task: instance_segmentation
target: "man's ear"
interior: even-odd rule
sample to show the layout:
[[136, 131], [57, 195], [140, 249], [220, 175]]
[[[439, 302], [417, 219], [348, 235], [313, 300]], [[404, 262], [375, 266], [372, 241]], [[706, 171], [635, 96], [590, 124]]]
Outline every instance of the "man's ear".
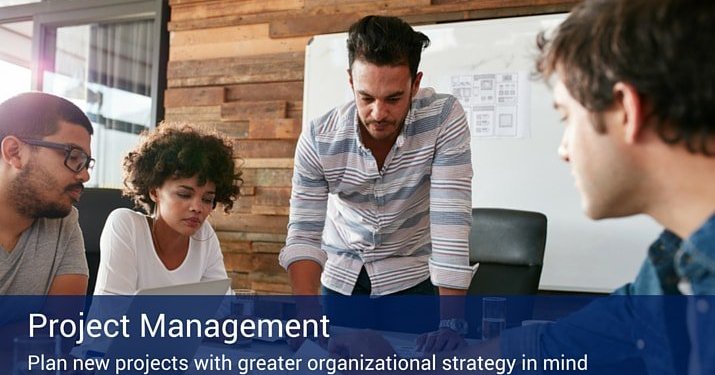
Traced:
[[637, 91], [634, 86], [623, 82], [619, 82], [614, 85], [614, 97], [615, 103], [623, 112], [621, 119], [624, 128], [625, 142], [629, 144], [635, 143], [644, 127], [644, 103], [640, 95]]
[[6, 136], [0, 144], [0, 151], [2, 156], [2, 160], [6, 163], [18, 169], [22, 167], [23, 163], [21, 152], [21, 141], [17, 137], [13, 136]]
[[412, 91], [411, 93], [413, 98], [416, 95], [419, 90], [422, 76], [423, 76], [423, 73], [422, 72], [418, 72], [416, 75], [412, 84]]
[[352, 91], [354, 91], [353, 85], [353, 81], [352, 76], [351, 69], [348, 68], [346, 71], [348, 75], [349, 84], [351, 88]]
[[156, 188], [151, 188], [149, 191], [149, 196], [151, 200], [155, 203], [158, 203], [158, 198]]

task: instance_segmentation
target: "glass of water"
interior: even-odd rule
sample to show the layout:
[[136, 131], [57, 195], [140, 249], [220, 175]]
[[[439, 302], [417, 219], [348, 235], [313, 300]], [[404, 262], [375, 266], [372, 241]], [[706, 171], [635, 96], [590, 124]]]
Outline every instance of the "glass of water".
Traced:
[[[253, 319], [255, 316], [255, 309], [256, 291], [251, 289], [233, 289], [234, 295], [234, 300], [231, 309], [231, 315], [241, 320], [248, 319]], [[242, 346], [250, 346], [252, 342], [251, 337], [239, 337], [235, 345]]]
[[234, 301], [232, 307], [232, 315], [240, 317], [253, 317], [255, 312], [255, 307], [256, 291], [251, 289], [233, 289], [234, 295]]
[[483, 299], [482, 320], [482, 339], [486, 340], [498, 337], [505, 328], [506, 326], [506, 298], [500, 297], [486, 297]]

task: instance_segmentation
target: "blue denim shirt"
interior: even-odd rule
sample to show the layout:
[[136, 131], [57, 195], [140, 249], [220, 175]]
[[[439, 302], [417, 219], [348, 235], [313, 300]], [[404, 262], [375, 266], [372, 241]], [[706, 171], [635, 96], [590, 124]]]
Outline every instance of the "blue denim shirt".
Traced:
[[[715, 214], [708, 221], [685, 241], [666, 229], [649, 248], [648, 256], [634, 281], [618, 289], [610, 296], [599, 299], [571, 315], [552, 324], [528, 326], [505, 331], [501, 338], [502, 356], [509, 358], [522, 358], [522, 354], [530, 358], [557, 358], [562, 354], [579, 358], [588, 353], [591, 364], [611, 368], [610, 373], [625, 373], [626, 365], [638, 360], [649, 374], [686, 374], [694, 369], [699, 374], [715, 374], [715, 282]], [[695, 297], [688, 298], [680, 296], [679, 283], [688, 285]], [[687, 334], [687, 324], [694, 328]], [[685, 315], [689, 315], [689, 323], [685, 323]], [[690, 370], [685, 370], [683, 366], [690, 366]]]

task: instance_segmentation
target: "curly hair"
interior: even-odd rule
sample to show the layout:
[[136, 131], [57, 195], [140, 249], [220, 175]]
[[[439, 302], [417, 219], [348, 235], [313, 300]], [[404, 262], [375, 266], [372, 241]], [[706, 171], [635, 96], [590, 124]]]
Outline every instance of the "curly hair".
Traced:
[[[715, 135], [715, 62], [715, 2], [695, 0], [593, 0], [579, 3], [550, 39], [541, 33], [536, 42], [541, 52], [537, 62], [537, 71], [546, 79], [557, 72], [574, 98], [596, 116], [614, 103], [613, 87], [618, 82], [629, 83], [652, 106], [647, 116], [654, 120], [655, 130], [663, 141], [670, 144], [684, 143], [689, 152], [711, 155], [707, 140]], [[603, 125], [596, 122], [596, 129], [604, 133]]]
[[143, 134], [144, 138], [140, 144], [124, 158], [124, 194], [132, 198], [138, 207], [142, 207], [149, 213], [153, 212], [155, 205], [150, 196], [150, 191], [162, 185], [168, 178], [186, 178], [197, 176], [198, 183], [202, 185], [209, 181], [216, 185], [214, 208], [218, 202], [224, 205], [224, 212], [229, 213], [240, 192], [241, 172], [236, 170], [232, 142], [220, 134], [197, 129], [187, 124], [167, 123], [162, 122], [155, 130]]

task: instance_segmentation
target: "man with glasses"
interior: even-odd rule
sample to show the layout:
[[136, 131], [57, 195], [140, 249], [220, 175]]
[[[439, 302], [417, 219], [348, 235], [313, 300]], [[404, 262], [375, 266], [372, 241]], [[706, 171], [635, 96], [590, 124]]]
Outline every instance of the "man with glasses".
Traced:
[[0, 104], [0, 206], [4, 209], [0, 219], [0, 294], [25, 294], [34, 295], [49, 294], [72, 295], [86, 293], [88, 278], [88, 270], [81, 231], [78, 224], [78, 213], [71, 205], [79, 200], [94, 162], [90, 155], [90, 139], [93, 131], [90, 121], [80, 109], [69, 101], [49, 94], [34, 92], [17, 95]]

